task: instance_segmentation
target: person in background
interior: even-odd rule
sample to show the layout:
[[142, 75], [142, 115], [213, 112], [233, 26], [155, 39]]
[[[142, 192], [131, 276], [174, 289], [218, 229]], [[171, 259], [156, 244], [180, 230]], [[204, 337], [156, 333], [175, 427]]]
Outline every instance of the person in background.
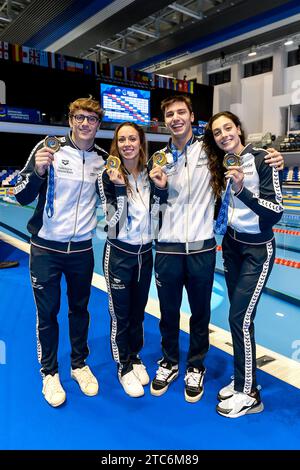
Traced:
[[[256, 356], [254, 330], [254, 321], [260, 297], [273, 267], [275, 256], [275, 240], [272, 228], [281, 218], [283, 211], [280, 174], [276, 168], [265, 164], [266, 150], [255, 147], [251, 144], [245, 145], [244, 132], [239, 118], [228, 110], [215, 115], [209, 120], [203, 140], [208, 159], [219, 166], [221, 175], [224, 154], [234, 155], [236, 159], [233, 166], [229, 166], [225, 172], [225, 179], [230, 182], [229, 190], [228, 225], [222, 244], [222, 250], [224, 262], [224, 271], [230, 303], [229, 320], [232, 337], [234, 356], [234, 377], [232, 382], [220, 390], [218, 397], [221, 401], [217, 406], [217, 412], [224, 417], [235, 418], [246, 414], [262, 412], [263, 406], [256, 381]], [[219, 195], [224, 187], [222, 179], [215, 178], [215, 186]]]
[[38, 143], [32, 151], [15, 188], [15, 196], [19, 203], [26, 205], [38, 198], [35, 211], [28, 223], [28, 229], [31, 234], [30, 276], [37, 310], [37, 337], [38, 353], [43, 381], [43, 394], [47, 402], [54, 407], [61, 405], [67, 398], [59, 378], [57, 357], [59, 337], [59, 328], [57, 318], [60, 308], [61, 286], [61, 276], [65, 276], [67, 285], [69, 329], [71, 348], [71, 377], [76, 381], [85, 395], [92, 396], [98, 394], [98, 382], [86, 362], [89, 352], [87, 341], [89, 324], [89, 316], [88, 307], [94, 263], [92, 239], [96, 226], [97, 177], [107, 158], [107, 153], [93, 143], [104, 112], [97, 101], [90, 97], [76, 99], [69, 107], [69, 118], [70, 132], [66, 137]]
[[[209, 159], [203, 147], [202, 139], [193, 135], [192, 126], [194, 116], [190, 99], [186, 95], [169, 96], [160, 104], [166, 125], [171, 134], [170, 141], [164, 149], [167, 157], [167, 163], [164, 168], [168, 178], [168, 201], [160, 231], [156, 243], [155, 275], [161, 313], [160, 328], [163, 357], [159, 361], [159, 367], [151, 384], [151, 393], [155, 396], [160, 396], [166, 392], [169, 386], [179, 376], [179, 326], [183, 287], [187, 290], [189, 304], [191, 313], [190, 322], [190, 337], [185, 376], [185, 386], [184, 395], [187, 402], [195, 403], [203, 396], [203, 384], [205, 372], [204, 360], [209, 347], [209, 335], [210, 305], [214, 275], [216, 243], [214, 235], [214, 220], [215, 204], [217, 196], [215, 178], [219, 181], [223, 181], [223, 174], [215, 163]], [[272, 166], [283, 162], [282, 156], [274, 151], [268, 157]]]
[[99, 188], [107, 223], [108, 234], [103, 256], [103, 265], [109, 298], [109, 312], [111, 316], [111, 347], [113, 357], [117, 364], [119, 381], [128, 395], [132, 397], [139, 397], [145, 394], [143, 386], [148, 384], [150, 379], [143, 363], [139, 355], [144, 343], [144, 330], [143, 326], [145, 306], [147, 302], [151, 280], [153, 261], [152, 256], [153, 222], [159, 218], [160, 206], [167, 202], [167, 179], [166, 175], [159, 166], [154, 166], [149, 173], [146, 164], [147, 160], [145, 135], [142, 127], [130, 122], [126, 122], [121, 124], [116, 128], [110, 151], [112, 155], [118, 157], [121, 163], [120, 167], [103, 169], [99, 178]]

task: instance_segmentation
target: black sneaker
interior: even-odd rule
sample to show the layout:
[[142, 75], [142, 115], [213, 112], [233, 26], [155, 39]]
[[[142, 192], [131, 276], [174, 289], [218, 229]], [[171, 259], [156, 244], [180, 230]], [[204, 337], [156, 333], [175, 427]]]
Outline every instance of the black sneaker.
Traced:
[[203, 385], [205, 370], [200, 370], [197, 368], [189, 367], [186, 372], [185, 379], [184, 377], [185, 383], [185, 399], [187, 402], [194, 403], [200, 400], [203, 394], [204, 390]]
[[159, 367], [156, 373], [156, 376], [151, 383], [150, 391], [152, 395], [156, 396], [160, 396], [166, 392], [170, 384], [178, 377], [179, 373], [178, 365], [173, 365], [166, 362], [161, 362]]

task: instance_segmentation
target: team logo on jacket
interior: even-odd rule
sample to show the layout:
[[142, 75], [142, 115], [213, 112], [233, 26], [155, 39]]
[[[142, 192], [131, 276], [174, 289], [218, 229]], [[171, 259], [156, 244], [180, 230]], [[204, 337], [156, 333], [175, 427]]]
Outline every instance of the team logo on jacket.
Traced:
[[196, 167], [198, 167], [207, 166], [208, 160], [206, 156], [200, 154], [197, 161]]
[[65, 166], [69, 164], [69, 160], [62, 160], [63, 165], [65, 165]]

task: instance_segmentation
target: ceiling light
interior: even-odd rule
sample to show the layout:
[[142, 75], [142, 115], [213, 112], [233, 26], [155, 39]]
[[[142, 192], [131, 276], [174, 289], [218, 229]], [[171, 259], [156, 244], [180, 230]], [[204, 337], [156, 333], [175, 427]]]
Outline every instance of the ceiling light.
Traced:
[[289, 39], [285, 41], [284, 44], [286, 46], [292, 45], [294, 42], [292, 39]]
[[199, 20], [203, 19], [203, 15], [202, 13], [198, 14], [198, 13], [177, 3], [173, 3], [173, 4], [167, 6], [170, 8], [174, 10], [184, 14], [191, 17], [195, 18]]
[[133, 32], [139, 33], [152, 38], [158, 38], [159, 36], [158, 34], [151, 32], [142, 28], [139, 28], [135, 26], [130, 26], [132, 27], [128, 27], [128, 31], [129, 30]]
[[102, 49], [114, 52], [121, 54], [126, 54], [126, 52], [119, 49], [108, 46], [105, 46], [100, 44], [96, 44], [96, 46], [100, 48], [101, 49]]
[[256, 46], [251, 46], [250, 51], [248, 54], [249, 57], [252, 57], [257, 55]]

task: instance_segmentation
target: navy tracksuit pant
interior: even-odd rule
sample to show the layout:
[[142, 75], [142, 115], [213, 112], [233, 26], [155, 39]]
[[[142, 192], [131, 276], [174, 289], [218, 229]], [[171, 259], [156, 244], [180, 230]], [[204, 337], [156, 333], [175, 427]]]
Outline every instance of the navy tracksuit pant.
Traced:
[[118, 370], [119, 374], [123, 375], [132, 370], [132, 363], [140, 363], [139, 355], [144, 343], [144, 313], [148, 297], [150, 287], [153, 263], [152, 249], [142, 254], [133, 253], [129, 253], [106, 243], [103, 256], [103, 269], [107, 285], [109, 298], [109, 311], [111, 318], [111, 343], [112, 355], [118, 366]]
[[45, 375], [49, 374], [53, 375], [58, 372], [57, 351], [58, 351], [59, 331], [57, 316], [60, 309], [61, 289], [61, 278], [64, 273], [67, 284], [69, 331], [71, 346], [71, 365], [73, 369], [80, 368], [85, 365], [85, 360], [89, 353], [87, 342], [89, 322], [88, 306], [94, 265], [94, 258], [92, 249], [86, 251], [67, 253], [53, 251], [31, 245], [30, 270], [32, 287], [37, 309], [37, 324], [38, 358], [42, 366], [41, 373]]
[[187, 367], [194, 367], [204, 371], [203, 361], [209, 348], [209, 337], [210, 305], [213, 283], [215, 263], [215, 249], [208, 251], [190, 254], [171, 254], [157, 253], [155, 261], [155, 274], [161, 313], [160, 328], [162, 343], [163, 360], [174, 365], [179, 363], [179, 337], [180, 309], [182, 300], [183, 288], [186, 287], [191, 312], [190, 323], [190, 343], [187, 360]]
[[258, 302], [273, 267], [275, 256], [275, 240], [260, 244], [248, 244], [234, 240], [228, 233], [224, 236], [222, 245], [223, 251], [225, 277], [227, 286], [230, 303], [229, 321], [231, 330], [234, 354], [234, 372], [235, 390], [248, 394], [255, 390], [256, 386], [256, 355], [254, 331], [254, 320], [256, 313]]

